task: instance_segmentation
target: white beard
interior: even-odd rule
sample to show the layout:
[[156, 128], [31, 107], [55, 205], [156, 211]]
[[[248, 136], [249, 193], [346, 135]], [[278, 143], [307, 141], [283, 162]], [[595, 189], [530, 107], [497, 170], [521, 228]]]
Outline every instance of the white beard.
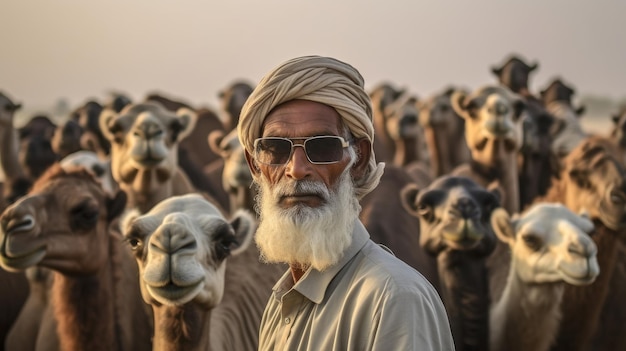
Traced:
[[[354, 191], [354, 186], [350, 172], [351, 167], [346, 167], [335, 190], [330, 191], [322, 182], [308, 181], [284, 181], [271, 187], [268, 180], [262, 176], [255, 181], [260, 185], [256, 202], [257, 210], [260, 215], [260, 223], [257, 229], [255, 238], [263, 260], [272, 263], [284, 263], [303, 269], [310, 267], [322, 271], [335, 264], [340, 260], [345, 249], [351, 244], [353, 227], [361, 208]], [[321, 206], [314, 208], [300, 204], [284, 210], [278, 205], [281, 195], [301, 193], [317, 193], [324, 201]]]

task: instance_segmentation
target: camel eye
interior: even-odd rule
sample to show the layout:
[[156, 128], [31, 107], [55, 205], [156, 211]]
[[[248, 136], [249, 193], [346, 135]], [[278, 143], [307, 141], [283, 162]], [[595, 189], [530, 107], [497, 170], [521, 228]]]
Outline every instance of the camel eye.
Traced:
[[425, 204], [421, 203], [419, 205], [418, 203], [417, 211], [420, 217], [421, 217], [428, 222], [432, 222], [434, 218], [434, 215], [431, 207]]
[[96, 225], [98, 219], [99, 213], [97, 207], [92, 207], [87, 204], [83, 203], [70, 210], [70, 216], [71, 220], [70, 225], [73, 229], [78, 230], [88, 230], [92, 228]]
[[133, 237], [127, 239], [128, 244], [130, 245], [132, 250], [135, 251], [141, 247], [142, 245], [142, 241], [137, 238]]
[[623, 196], [622, 196], [618, 193], [614, 191], [613, 190], [610, 194], [610, 198], [611, 202], [617, 205], [621, 205], [625, 203], [626, 202]]
[[539, 251], [542, 245], [542, 241], [541, 240], [538, 236], [531, 234], [527, 234], [521, 237], [527, 247], [534, 251]]

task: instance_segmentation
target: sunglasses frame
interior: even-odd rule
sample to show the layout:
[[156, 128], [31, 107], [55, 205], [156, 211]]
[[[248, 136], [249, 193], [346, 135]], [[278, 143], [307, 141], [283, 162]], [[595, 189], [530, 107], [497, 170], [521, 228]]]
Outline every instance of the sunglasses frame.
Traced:
[[[323, 136], [318, 136], [298, 138], [272, 137], [263, 137], [255, 139], [253, 144], [254, 150], [254, 158], [259, 162], [265, 165], [272, 166], [283, 166], [287, 164], [291, 159], [293, 155], [295, 147], [302, 147], [306, 156], [307, 160], [312, 164], [319, 165], [339, 163], [341, 159], [336, 161], [322, 162], [315, 162], [311, 160], [307, 151], [306, 146], [307, 141], [316, 139], [327, 138], [332, 138], [337, 139], [341, 142], [342, 150], [349, 147], [350, 141], [340, 136], [330, 135], [325, 135]], [[280, 140], [284, 140], [288, 141], [291, 145], [290, 153], [285, 163], [266, 163], [261, 161], [258, 156], [258, 143], [263, 140], [269, 140], [267, 139]], [[300, 143], [296, 143], [292, 140], [304, 140]]]

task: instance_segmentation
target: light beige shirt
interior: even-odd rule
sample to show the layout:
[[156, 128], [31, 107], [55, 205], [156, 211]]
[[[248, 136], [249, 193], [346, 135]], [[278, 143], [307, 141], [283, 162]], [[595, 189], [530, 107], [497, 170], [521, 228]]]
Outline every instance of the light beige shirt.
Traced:
[[309, 350], [313, 351], [346, 350], [379, 350], [383, 351], [412, 350], [455, 350], [445, 309], [435, 289], [421, 274], [370, 240], [369, 235], [361, 222], [356, 221], [352, 243], [338, 264], [322, 272], [310, 268], [294, 286], [290, 271], [286, 272], [274, 287], [262, 319], [260, 330], [259, 350]]

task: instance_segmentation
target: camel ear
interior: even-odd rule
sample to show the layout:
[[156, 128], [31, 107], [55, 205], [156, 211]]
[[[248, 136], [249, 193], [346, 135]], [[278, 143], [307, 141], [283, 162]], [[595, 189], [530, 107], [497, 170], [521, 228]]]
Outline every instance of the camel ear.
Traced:
[[414, 183], [409, 183], [401, 190], [400, 194], [400, 198], [403, 208], [410, 214], [415, 217], [419, 218], [419, 215], [417, 211], [416, 203], [417, 197], [419, 193], [419, 187]]
[[239, 209], [235, 212], [230, 222], [231, 225], [235, 233], [235, 237], [238, 244], [235, 248], [231, 249], [231, 255], [234, 256], [246, 250], [251, 243], [256, 229], [256, 221], [252, 214], [248, 211]]
[[500, 240], [510, 245], [512, 245], [515, 240], [514, 223], [511, 219], [508, 213], [504, 208], [498, 208], [493, 211], [490, 219], [493, 230]]
[[586, 106], [582, 105], [575, 109], [575, 114], [576, 112], [577, 117], [582, 117], [582, 116], [586, 110]]
[[533, 63], [533, 64], [529, 66], [528, 72], [531, 72], [535, 70], [539, 67], [539, 64], [540, 63], [537, 62]]
[[120, 131], [121, 127], [116, 121], [119, 114], [112, 109], [106, 107], [101, 113], [99, 117], [99, 125], [100, 129], [105, 137], [107, 139], [111, 142], [120, 142], [116, 138], [115, 134]]
[[497, 68], [499, 67], [492, 66], [491, 68], [491, 72], [498, 77], [500, 77], [500, 76], [502, 72], [502, 68]]
[[450, 100], [453, 108], [457, 115], [458, 115], [465, 119], [471, 118], [467, 110], [467, 94], [462, 91], [455, 91], [452, 95]]
[[176, 115], [179, 117], [170, 126], [173, 132], [174, 140], [179, 142], [188, 136], [193, 130], [195, 126], [197, 119], [197, 113], [186, 107], [182, 107], [177, 110]]
[[106, 202], [107, 210], [107, 221], [110, 221], [119, 216], [124, 212], [126, 205], [127, 201], [127, 197], [125, 192], [119, 189], [116, 194], [111, 198], [107, 198]]
[[224, 157], [222, 147], [221, 149], [220, 144], [224, 138], [225, 134], [224, 131], [216, 129], [210, 132], [207, 139], [210, 149], [216, 154], [218, 154]]

